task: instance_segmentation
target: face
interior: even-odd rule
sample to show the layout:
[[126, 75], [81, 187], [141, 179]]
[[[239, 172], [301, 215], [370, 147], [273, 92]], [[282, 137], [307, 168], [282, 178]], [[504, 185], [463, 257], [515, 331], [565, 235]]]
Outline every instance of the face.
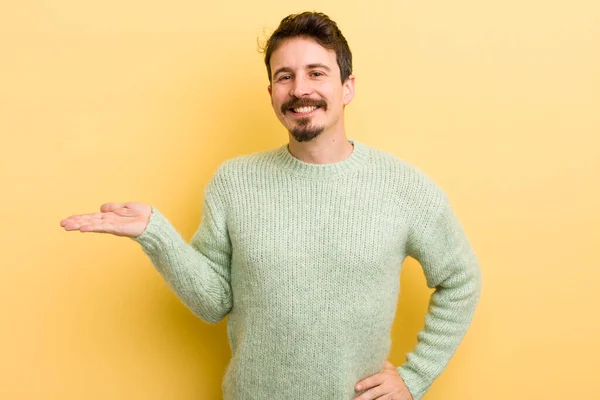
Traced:
[[344, 127], [343, 112], [344, 106], [352, 100], [354, 93], [354, 76], [350, 76], [342, 85], [335, 51], [326, 49], [313, 40], [306, 38], [292, 38], [285, 41], [271, 55], [270, 63], [272, 74], [272, 83], [268, 89], [271, 99], [271, 103], [278, 118], [298, 142], [304, 142], [309, 141], [324, 133], [331, 134], [339, 133], [343, 134]]

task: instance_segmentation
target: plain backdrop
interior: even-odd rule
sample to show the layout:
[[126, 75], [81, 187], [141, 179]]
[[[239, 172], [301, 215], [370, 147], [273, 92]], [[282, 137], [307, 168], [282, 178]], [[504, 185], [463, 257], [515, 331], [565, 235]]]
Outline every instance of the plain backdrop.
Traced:
[[[0, 229], [0, 399], [218, 399], [221, 395], [221, 380], [230, 356], [225, 320], [212, 326], [195, 317], [169, 289], [135, 241], [108, 235], [64, 231], [59, 220], [73, 214], [96, 212], [103, 202], [140, 201], [156, 205], [188, 241], [199, 224], [204, 187], [220, 163], [234, 156], [277, 147], [287, 142], [287, 133], [273, 114], [268, 95], [266, 69], [258, 46], [286, 15], [307, 10], [322, 11], [338, 22], [353, 51], [357, 95], [346, 111], [348, 137], [390, 152], [414, 164], [434, 179], [448, 194], [481, 263], [483, 274], [482, 296], [471, 327], [454, 357], [424, 399], [430, 400], [589, 399], [598, 397], [599, 322], [598, 317], [600, 222], [600, 4], [596, 1], [380, 1], [306, 1], [301, 4], [270, 0], [209, 2], [184, 0], [124, 1], [31, 0], [0, 4]], [[401, 276], [401, 293], [389, 360], [398, 367], [415, 345], [431, 295], [418, 262], [407, 258]]]

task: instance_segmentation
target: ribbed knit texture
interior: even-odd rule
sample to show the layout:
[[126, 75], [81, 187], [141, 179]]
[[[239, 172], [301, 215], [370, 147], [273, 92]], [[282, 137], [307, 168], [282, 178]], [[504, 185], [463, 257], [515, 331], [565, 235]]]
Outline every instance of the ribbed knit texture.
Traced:
[[362, 393], [354, 390], [356, 382], [382, 370], [391, 346], [391, 331], [399, 295], [401, 266], [407, 255], [421, 262], [429, 288], [434, 288], [424, 328], [418, 335], [418, 345], [407, 356], [407, 362], [397, 368], [415, 399], [420, 399], [443, 370], [455, 352], [471, 322], [481, 290], [481, 273], [477, 259], [444, 191], [419, 169], [395, 156], [351, 140], [355, 148], [348, 158], [334, 164], [308, 164], [292, 156], [286, 144], [277, 149], [237, 157], [222, 163], [206, 188], [201, 222], [189, 245], [154, 205], [146, 232], [133, 240], [138, 242], [170, 287], [193, 313], [208, 323], [217, 323], [227, 316], [228, 337], [233, 352], [222, 385], [224, 400], [311, 399], [350, 400]]

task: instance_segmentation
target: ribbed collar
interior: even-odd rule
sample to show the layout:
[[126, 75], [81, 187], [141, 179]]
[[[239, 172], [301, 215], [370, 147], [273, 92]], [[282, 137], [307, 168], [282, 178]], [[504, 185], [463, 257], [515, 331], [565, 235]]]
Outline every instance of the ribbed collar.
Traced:
[[322, 164], [306, 163], [293, 156], [290, 152], [287, 143], [275, 151], [275, 155], [278, 165], [283, 169], [291, 173], [309, 178], [318, 179], [340, 176], [363, 167], [367, 164], [369, 157], [369, 151], [368, 147], [352, 139], [348, 141], [354, 145], [354, 150], [348, 157], [343, 160], [334, 163]]

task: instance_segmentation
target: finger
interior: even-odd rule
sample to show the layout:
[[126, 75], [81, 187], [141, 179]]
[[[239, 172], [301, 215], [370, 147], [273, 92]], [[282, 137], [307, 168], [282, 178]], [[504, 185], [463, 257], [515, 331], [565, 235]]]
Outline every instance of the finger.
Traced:
[[115, 227], [111, 224], [104, 222], [99, 223], [86, 223], [82, 224], [79, 228], [80, 232], [89, 232], [106, 233], [117, 234]]
[[61, 224], [66, 231], [77, 230], [79, 229], [80, 225], [69, 221], [64, 224], [64, 226], [61, 222]]
[[353, 399], [354, 400], [368, 400], [379, 399], [381, 395], [382, 396], [387, 394], [389, 392], [381, 385], [379, 385], [369, 390], [364, 392], [359, 396]]
[[403, 398], [394, 397], [394, 394], [392, 393], [388, 394], [386, 394], [380, 397], [377, 397], [376, 400], [392, 400], [396, 399], [401, 400], [406, 400]]
[[95, 213], [85, 214], [78, 216], [78, 217], [83, 220], [100, 219], [102, 219], [104, 215], [103, 213], [99, 212]]
[[92, 214], [87, 214], [73, 215], [61, 220], [60, 225], [63, 226], [71, 222], [80, 222], [92, 220], [97, 219], [102, 219], [104, 215], [101, 213], [94, 213]]
[[105, 203], [101, 205], [100, 210], [102, 212], [108, 212], [113, 211], [120, 208], [124, 207], [124, 203]]
[[79, 230], [80, 228], [84, 223], [69, 221], [64, 226], [64, 228], [66, 231]]
[[385, 376], [381, 373], [377, 373], [358, 382], [355, 387], [356, 391], [359, 391], [371, 388], [372, 387], [379, 385], [384, 381]]
[[89, 219], [87, 220], [70, 221], [63, 227], [68, 231], [75, 230], [79, 230], [82, 232], [92, 232], [113, 233], [117, 231], [115, 225], [106, 220], [98, 219]]

